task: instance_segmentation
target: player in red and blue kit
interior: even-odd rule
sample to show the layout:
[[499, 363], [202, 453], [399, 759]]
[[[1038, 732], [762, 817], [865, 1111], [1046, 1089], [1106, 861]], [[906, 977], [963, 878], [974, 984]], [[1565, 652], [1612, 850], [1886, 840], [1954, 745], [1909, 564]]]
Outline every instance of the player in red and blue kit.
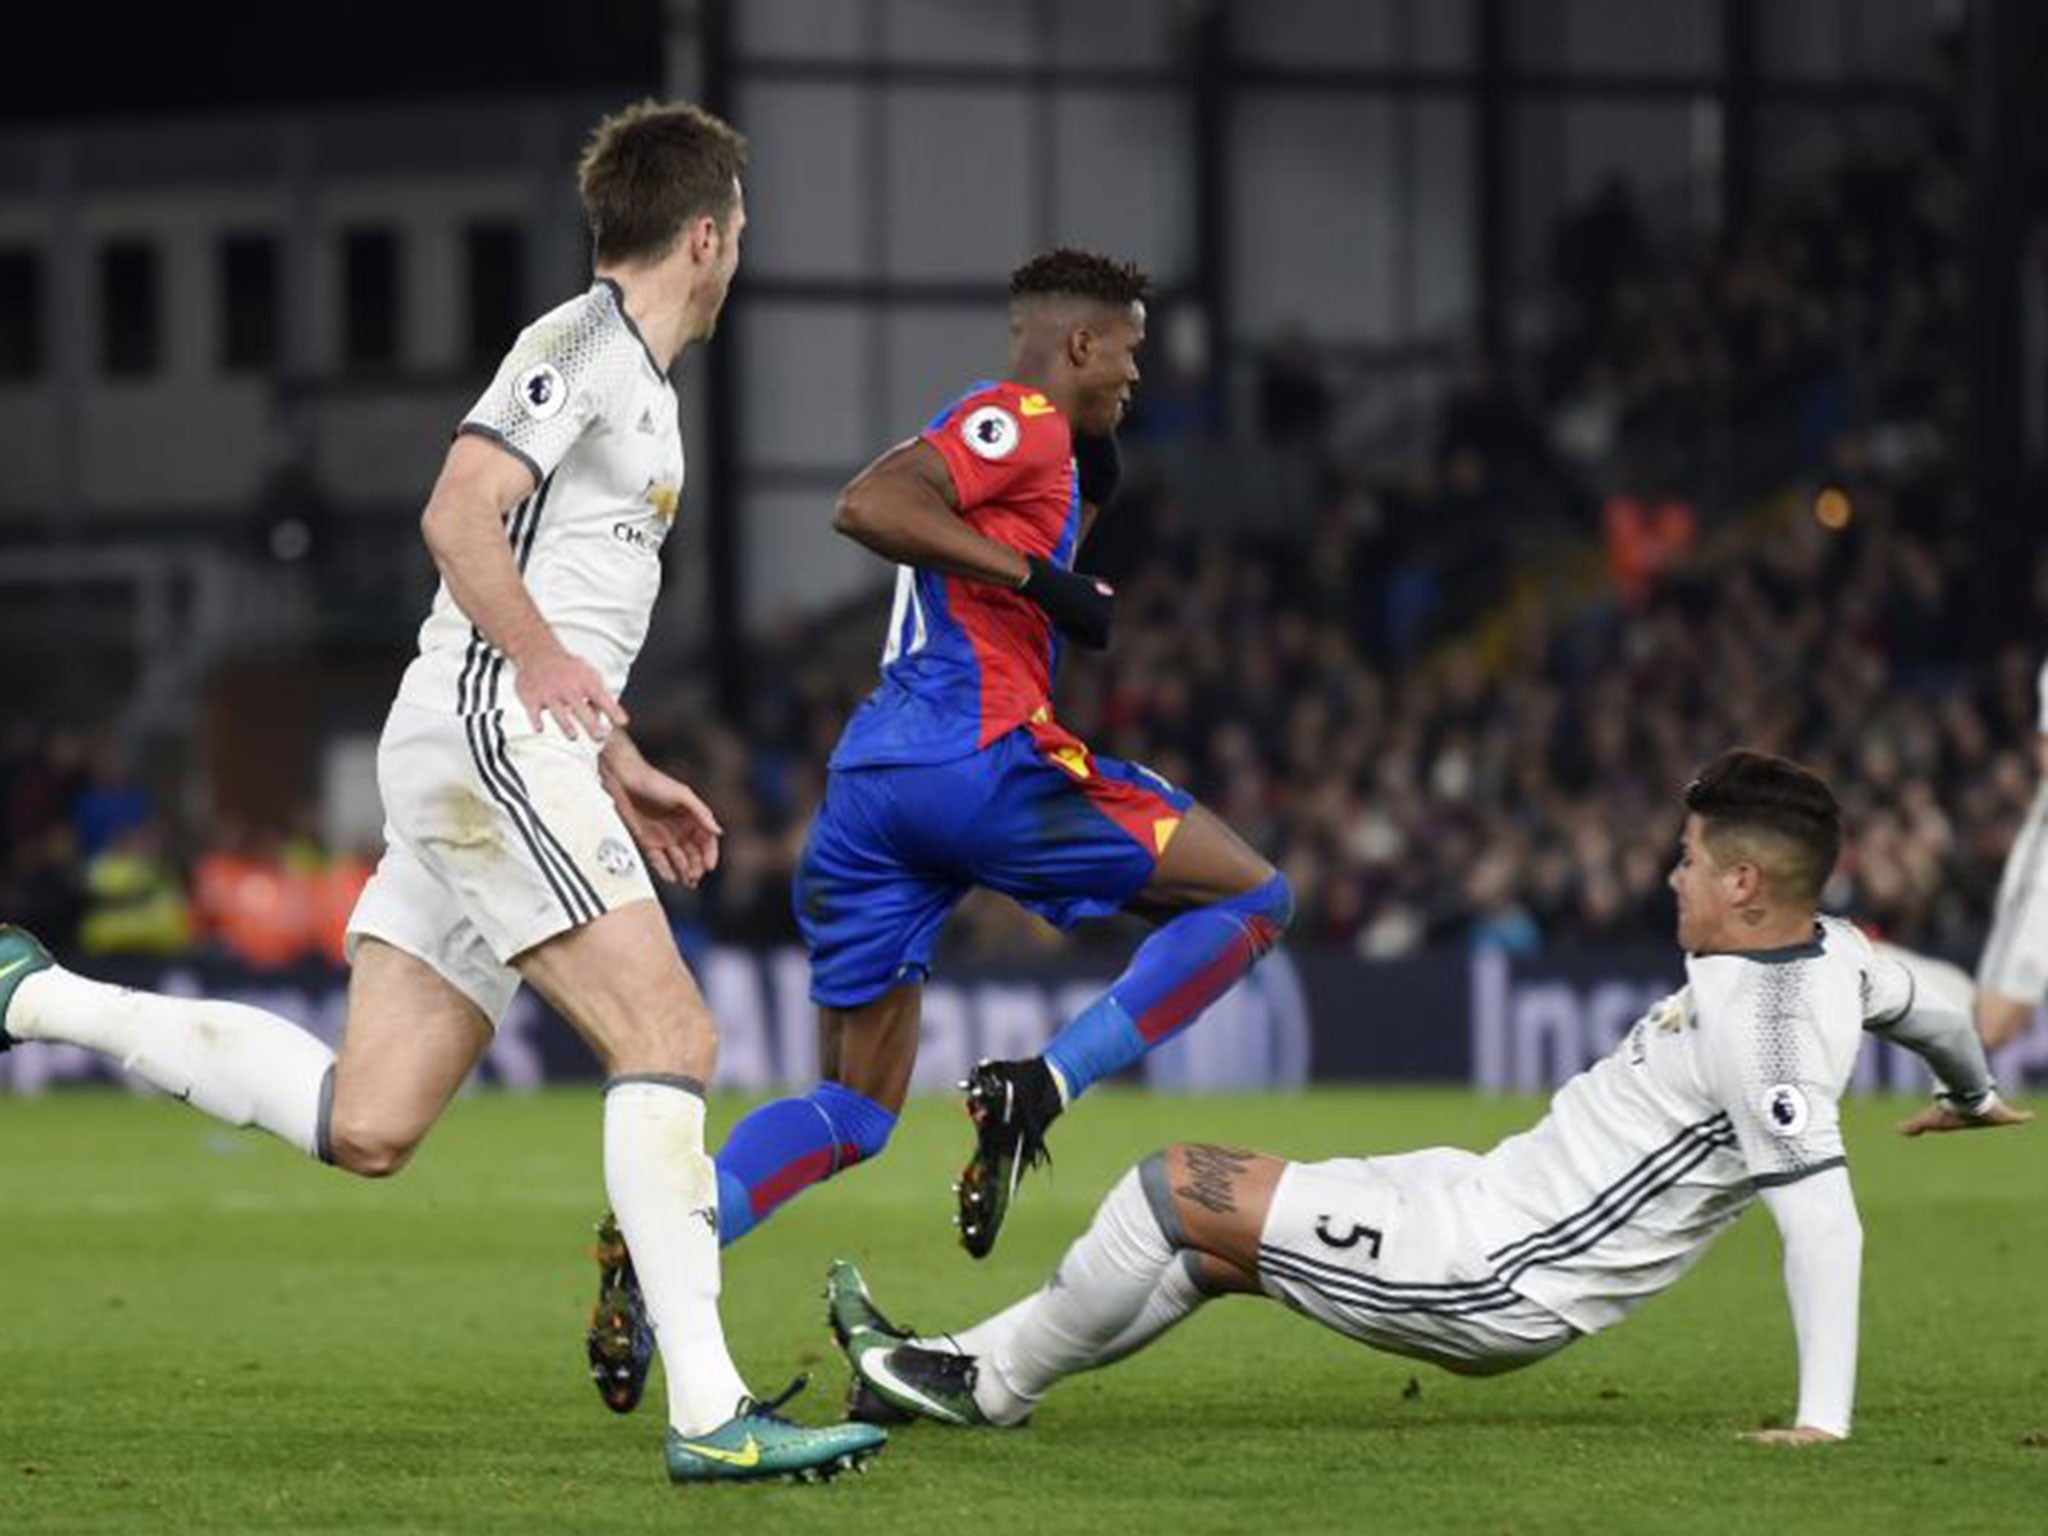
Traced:
[[[1114, 433], [1139, 376], [1147, 280], [1134, 266], [1066, 248], [1035, 257], [1011, 275], [1009, 375], [976, 387], [861, 472], [841, 494], [836, 529], [901, 566], [878, 687], [848, 723], [831, 760], [827, 792], [804, 851], [793, 892], [820, 1017], [822, 1082], [807, 1095], [768, 1102], [739, 1121], [717, 1155], [720, 1236], [730, 1243], [802, 1190], [881, 1153], [906, 1097], [919, 1038], [921, 993], [940, 928], [974, 886], [998, 890], [1059, 925], [1126, 910], [1159, 924], [1109, 991], [1060, 1029], [1040, 1058], [980, 1064], [965, 1085], [978, 1139], [958, 1187], [961, 1241], [976, 1258], [991, 1251], [1021, 1170], [1045, 1159], [1045, 1129], [1076, 1097], [1181, 1031], [1275, 944], [1292, 915], [1284, 877], [1188, 795], [1143, 767], [1097, 756], [1052, 717], [1051, 686], [1062, 642], [1105, 647], [1114, 605], [1109, 586], [1072, 570], [1075, 553], [1118, 478]], [[598, 1367], [608, 1306], [623, 1342], [632, 1325], [630, 1268], [614, 1245], [591, 1358], [609, 1403], [629, 1408], [638, 1382]]]
[[839, 502], [837, 529], [901, 566], [879, 686], [849, 722], [831, 760], [828, 790], [802, 858], [794, 893], [820, 1011], [825, 1083], [808, 1098], [767, 1105], [736, 1127], [720, 1154], [722, 1224], [733, 1233], [800, 1189], [880, 1151], [905, 1096], [919, 1034], [920, 995], [940, 927], [971, 887], [1000, 891], [1060, 926], [1128, 909], [1161, 922], [1108, 993], [1061, 1029], [1038, 1059], [982, 1064], [966, 1085], [978, 1143], [959, 1186], [962, 1241], [977, 1258], [991, 1250], [1020, 1170], [1044, 1157], [1044, 1128], [1093, 1082], [1122, 1070], [1185, 1027], [1275, 943], [1290, 918], [1290, 897], [1282, 876], [1186, 794], [1140, 766], [1097, 756], [1052, 717], [1052, 682], [1062, 642], [1105, 646], [1114, 602], [1108, 586], [1071, 569], [1090, 522], [1114, 491], [1114, 433], [1139, 375], [1146, 279], [1134, 266], [1063, 248], [1032, 259], [1011, 276], [1011, 366], [1004, 381], [977, 386], [852, 481]]

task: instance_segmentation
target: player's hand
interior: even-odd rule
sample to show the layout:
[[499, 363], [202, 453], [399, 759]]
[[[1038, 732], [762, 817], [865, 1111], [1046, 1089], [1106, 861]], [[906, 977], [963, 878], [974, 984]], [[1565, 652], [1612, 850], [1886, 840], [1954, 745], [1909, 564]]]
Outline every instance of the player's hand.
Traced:
[[1114, 609], [1114, 588], [1102, 579], [1070, 571], [1039, 556], [1027, 556], [1028, 574], [1017, 591], [1045, 611], [1062, 634], [1088, 649], [1102, 650], [1108, 645]]
[[569, 740], [577, 740], [579, 723], [592, 741], [604, 742], [613, 727], [627, 725], [629, 717], [617, 699], [609, 692], [596, 668], [559, 647], [547, 653], [518, 663], [516, 691], [534, 731], [542, 730], [544, 718], [550, 717]]
[[695, 888], [706, 874], [717, 867], [722, 828], [706, 804], [689, 786], [647, 763], [623, 734], [612, 736], [600, 761], [602, 781], [653, 872], [665, 882]]
[[2015, 1106], [1994, 1095], [1986, 1106], [1976, 1114], [1965, 1113], [1946, 1100], [1938, 1099], [1897, 1125], [1898, 1133], [1907, 1137], [1993, 1127], [2022, 1125], [2034, 1119], [2033, 1112]]
[[1776, 1428], [1742, 1432], [1738, 1435], [1739, 1439], [1754, 1444], [1785, 1446], [1805, 1446], [1838, 1443], [1844, 1438], [1821, 1428], [1802, 1425], [1789, 1428]]

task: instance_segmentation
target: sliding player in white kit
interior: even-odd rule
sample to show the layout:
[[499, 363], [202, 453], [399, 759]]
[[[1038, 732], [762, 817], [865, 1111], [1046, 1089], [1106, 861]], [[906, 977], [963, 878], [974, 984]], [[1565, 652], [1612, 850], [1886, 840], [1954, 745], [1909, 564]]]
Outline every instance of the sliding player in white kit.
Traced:
[[461, 426], [423, 516], [423, 534], [444, 579], [378, 748], [388, 850], [350, 921], [351, 980], [346, 1034], [339, 1055], [287, 1020], [251, 1007], [133, 993], [67, 973], [21, 929], [0, 927], [0, 1044], [54, 1040], [98, 1049], [161, 1089], [236, 1125], [256, 1125], [319, 1159], [371, 1178], [398, 1172], [479, 1060], [521, 981], [531, 984], [582, 1034], [607, 1070], [603, 1146], [607, 1190], [633, 1255], [669, 1386], [668, 1471], [676, 1481], [829, 1476], [876, 1453], [884, 1438], [870, 1426], [800, 1427], [750, 1395], [728, 1354], [718, 1313], [717, 1180], [703, 1148], [703, 1088], [716, 1060], [715, 1026], [672, 940], [640, 856], [666, 878], [693, 882], [716, 862], [718, 824], [689, 789], [649, 766], [627, 738], [618, 697], [647, 632], [685, 469], [669, 368], [687, 344], [710, 337], [739, 259], [745, 143], [727, 124], [691, 105], [642, 103], [600, 123], [579, 164], [579, 185], [594, 244], [596, 282], [528, 327]]
[[1561, 1087], [1541, 1123], [1482, 1155], [1456, 1149], [1308, 1164], [1216, 1146], [1173, 1146], [1125, 1175], [1044, 1289], [964, 1333], [914, 1339], [881, 1316], [853, 1265], [835, 1264], [827, 1283], [832, 1323], [860, 1380], [900, 1411], [957, 1424], [1018, 1425], [1058, 1379], [1128, 1355], [1216, 1294], [1263, 1293], [1362, 1343], [1473, 1375], [1526, 1366], [1621, 1319], [1681, 1276], [1757, 1196], [1778, 1224], [1800, 1363], [1795, 1426], [1747, 1436], [1785, 1445], [1839, 1440], [1849, 1434], [1856, 1370], [1861, 1231], [1845, 1160], [1837, 1106], [1864, 1031], [1880, 1032], [1923, 1054], [1945, 1085], [1936, 1102], [1900, 1127], [1908, 1134], [2020, 1123], [2032, 1117], [1999, 1101], [1969, 1016], [1951, 1004], [1917, 997], [1911, 976], [1840, 920], [1816, 917], [1815, 902], [1839, 851], [1840, 815], [1825, 783], [1785, 760], [1739, 751], [1723, 755], [1686, 788], [1682, 854], [1672, 876], [1688, 985], [1648, 1011], [1613, 1054]]

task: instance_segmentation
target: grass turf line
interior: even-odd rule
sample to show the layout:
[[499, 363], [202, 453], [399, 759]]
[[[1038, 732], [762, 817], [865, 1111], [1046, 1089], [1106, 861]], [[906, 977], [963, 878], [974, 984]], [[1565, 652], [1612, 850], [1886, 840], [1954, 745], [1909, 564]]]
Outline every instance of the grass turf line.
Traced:
[[[1777, 1452], [1735, 1444], [1734, 1431], [1791, 1412], [1796, 1374], [1774, 1230], [1758, 1206], [1688, 1279], [1627, 1324], [1520, 1374], [1474, 1382], [1364, 1350], [1262, 1301], [1215, 1303], [1137, 1360], [1062, 1385], [1022, 1433], [900, 1432], [867, 1477], [822, 1488], [671, 1489], [659, 1467], [659, 1380], [640, 1415], [614, 1419], [582, 1378], [581, 1333], [592, 1291], [585, 1251], [601, 1197], [597, 1097], [573, 1091], [462, 1100], [401, 1178], [374, 1186], [314, 1166], [260, 1137], [223, 1132], [182, 1107], [93, 1092], [0, 1102], [0, 1531], [667, 1532], [706, 1518], [732, 1532], [976, 1528], [978, 1532], [1580, 1532], [1600, 1527], [1659, 1532], [2035, 1530], [2048, 1480], [2048, 1162], [2037, 1129], [1905, 1142], [1888, 1134], [1898, 1103], [1850, 1107], [1851, 1164], [1867, 1231], [1864, 1341], [1856, 1441], [1820, 1452]], [[1229, 1140], [1306, 1158], [1490, 1141], [1533, 1120], [1540, 1105], [1446, 1091], [1321, 1091], [1289, 1098], [1171, 1099], [1102, 1091], [1057, 1128], [1052, 1175], [1031, 1175], [994, 1258], [975, 1265], [951, 1242], [948, 1187], [969, 1140], [955, 1104], [915, 1102], [886, 1158], [801, 1199], [727, 1256], [724, 1314], [740, 1365], [761, 1391], [812, 1371], [799, 1417], [831, 1418], [845, 1379], [823, 1325], [819, 1281], [830, 1257], [858, 1258], [886, 1309], [930, 1328], [970, 1322], [1039, 1282], [1125, 1166], [1168, 1140]], [[726, 1099], [713, 1108], [720, 1128], [744, 1106]]]

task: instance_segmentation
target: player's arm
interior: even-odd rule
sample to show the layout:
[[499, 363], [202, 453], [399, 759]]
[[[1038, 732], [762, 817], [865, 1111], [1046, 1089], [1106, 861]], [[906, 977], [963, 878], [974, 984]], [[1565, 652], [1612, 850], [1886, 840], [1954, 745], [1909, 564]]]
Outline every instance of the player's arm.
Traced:
[[2000, 1098], [1973, 1016], [1966, 1004], [1924, 978], [1915, 957], [1890, 951], [1877, 957], [1871, 978], [1881, 994], [1877, 1013], [1866, 1021], [1865, 1028], [1912, 1051], [1926, 1061], [1941, 1086], [1932, 1104], [1897, 1127], [1905, 1135], [2022, 1124], [2034, 1118], [2030, 1112], [2007, 1104]]
[[894, 562], [1016, 589], [1031, 575], [1025, 555], [978, 532], [963, 520], [952, 476], [938, 452], [922, 439], [913, 439], [894, 447], [866, 467], [841, 491], [834, 518], [834, 530]]
[[961, 517], [959, 494], [950, 470], [938, 451], [922, 438], [899, 444], [866, 467], [840, 494], [834, 518], [835, 530], [893, 562], [1011, 588], [1043, 608], [1061, 630], [1081, 643], [1100, 649], [1108, 641], [1112, 595], [1106, 583], [1068, 571], [1038, 556], [1029, 556], [981, 534]]
[[707, 873], [718, 866], [721, 827], [705, 802], [687, 785], [650, 764], [624, 729], [616, 729], [606, 738], [598, 759], [600, 779], [655, 874], [665, 881], [695, 887]]
[[1752, 1432], [1742, 1438], [1777, 1444], [1813, 1444], [1845, 1439], [1849, 1434], [1856, 1380], [1862, 1244], [1862, 1231], [1846, 1168], [1836, 1166], [1790, 1183], [1764, 1187], [1760, 1192], [1778, 1227], [1783, 1245], [1783, 1272], [1796, 1337], [1799, 1366], [1798, 1409], [1791, 1429]]
[[422, 516], [422, 537], [460, 610], [517, 669], [517, 691], [535, 729], [551, 714], [566, 736], [575, 739], [577, 721], [597, 740], [612, 724], [624, 724], [627, 716], [594, 667], [568, 653], [560, 644], [527, 590], [505, 533], [504, 518], [513, 505], [536, 489], [535, 473], [525, 461], [482, 435], [464, 432], [452, 444]]

